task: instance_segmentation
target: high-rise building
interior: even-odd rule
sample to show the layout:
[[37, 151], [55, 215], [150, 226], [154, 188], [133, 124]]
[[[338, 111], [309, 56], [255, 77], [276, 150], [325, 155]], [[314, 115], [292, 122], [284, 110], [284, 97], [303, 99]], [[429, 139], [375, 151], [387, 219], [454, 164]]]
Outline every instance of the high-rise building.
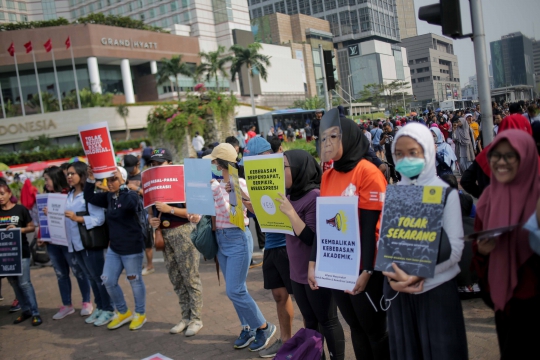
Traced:
[[461, 93], [458, 63], [458, 59], [454, 52], [452, 39], [430, 33], [404, 39], [401, 44], [407, 49], [411, 78], [413, 92], [418, 101], [430, 102], [434, 100], [437, 101], [443, 101], [449, 99], [462, 99]]
[[411, 37], [417, 36], [417, 29], [415, 8], [413, 0], [395, 0], [396, 3], [395, 6], [397, 14], [400, 35], [401, 39], [405, 39]]
[[533, 74], [534, 70], [533, 57], [533, 44], [531, 40], [520, 32], [516, 32], [504, 36], [499, 40], [491, 42], [490, 45], [494, 82], [495, 88], [499, 88], [520, 85], [533, 86]]
[[540, 86], [540, 40], [532, 39], [533, 51], [534, 75], [536, 92], [538, 92], [539, 84]]

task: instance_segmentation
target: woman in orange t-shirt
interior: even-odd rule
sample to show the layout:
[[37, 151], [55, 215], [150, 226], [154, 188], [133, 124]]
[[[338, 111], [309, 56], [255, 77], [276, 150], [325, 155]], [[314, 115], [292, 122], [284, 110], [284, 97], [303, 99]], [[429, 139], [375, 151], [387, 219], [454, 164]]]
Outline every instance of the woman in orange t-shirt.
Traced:
[[[374, 270], [376, 247], [378, 239], [380, 214], [382, 210], [387, 182], [381, 171], [366, 158], [370, 143], [355, 123], [351, 120], [339, 116], [329, 121], [333, 126], [329, 126], [321, 134], [321, 158], [334, 160], [334, 167], [323, 174], [319, 196], [358, 196], [359, 219], [361, 240], [361, 262], [357, 281], [353, 291], [332, 290], [334, 298], [343, 316], [350, 327], [353, 346], [357, 359], [390, 359], [386, 317], [386, 312], [380, 308], [380, 300], [383, 294], [383, 274]], [[314, 273], [316, 257], [316, 250], [314, 250], [310, 260], [308, 281], [313, 290], [318, 288]]]

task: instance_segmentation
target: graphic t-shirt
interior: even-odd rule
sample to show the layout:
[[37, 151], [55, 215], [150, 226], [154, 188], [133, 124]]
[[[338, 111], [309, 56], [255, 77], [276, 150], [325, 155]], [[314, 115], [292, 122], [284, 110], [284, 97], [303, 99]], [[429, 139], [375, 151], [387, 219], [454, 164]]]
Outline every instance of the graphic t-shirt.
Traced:
[[[0, 228], [4, 229], [11, 225], [15, 225], [15, 227], [20, 228], [26, 227], [28, 223], [32, 222], [32, 219], [28, 210], [22, 205], [16, 204], [12, 209], [8, 210], [0, 210]], [[21, 233], [22, 247], [22, 258], [30, 258], [30, 250], [26, 234]]]
[[[385, 177], [377, 167], [367, 160], [362, 159], [355, 168], [347, 173], [338, 172], [334, 169], [330, 169], [323, 174], [320, 191], [320, 196], [358, 196], [358, 209], [375, 210], [382, 211], [384, 202], [387, 183]], [[380, 219], [376, 228], [376, 239], [379, 235]]]

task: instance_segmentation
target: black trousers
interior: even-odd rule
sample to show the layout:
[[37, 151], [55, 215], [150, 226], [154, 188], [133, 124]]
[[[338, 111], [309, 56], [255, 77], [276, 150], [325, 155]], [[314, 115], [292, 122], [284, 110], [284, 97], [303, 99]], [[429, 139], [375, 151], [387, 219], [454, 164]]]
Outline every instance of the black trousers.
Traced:
[[380, 308], [380, 302], [383, 292], [383, 284], [384, 278], [381, 272], [374, 272], [369, 281], [364, 292], [353, 296], [345, 293], [340, 290], [331, 290], [334, 298], [341, 313], [351, 329], [351, 338], [356, 359], [369, 360], [385, 360], [390, 359], [386, 318], [386, 312]]
[[400, 293], [392, 300], [388, 313], [388, 321], [390, 341], [391, 360], [468, 360], [468, 349], [462, 308], [455, 279], [442, 284], [431, 290], [421, 294], [412, 294]]
[[256, 217], [252, 218], [255, 224], [256, 231], [259, 248], [260, 249], [262, 250], [265, 246], [265, 233], [262, 232], [260, 225]]
[[306, 328], [319, 331], [323, 336], [327, 344], [330, 355], [330, 359], [337, 360], [343, 360], [345, 357], [345, 342], [343, 329], [338, 317], [336, 305], [333, 299], [331, 289], [321, 288], [314, 291], [306, 284], [301, 284], [291, 280], [294, 295], [297, 304], [304, 319]]

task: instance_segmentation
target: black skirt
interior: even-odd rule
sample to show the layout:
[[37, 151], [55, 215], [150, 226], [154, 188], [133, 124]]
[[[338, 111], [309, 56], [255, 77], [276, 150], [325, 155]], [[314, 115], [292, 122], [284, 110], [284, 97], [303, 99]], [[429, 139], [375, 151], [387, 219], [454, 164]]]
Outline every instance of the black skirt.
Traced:
[[401, 293], [392, 301], [388, 312], [388, 324], [391, 360], [468, 360], [468, 351], [465, 327], [462, 308], [455, 278], [429, 291], [418, 295]]

